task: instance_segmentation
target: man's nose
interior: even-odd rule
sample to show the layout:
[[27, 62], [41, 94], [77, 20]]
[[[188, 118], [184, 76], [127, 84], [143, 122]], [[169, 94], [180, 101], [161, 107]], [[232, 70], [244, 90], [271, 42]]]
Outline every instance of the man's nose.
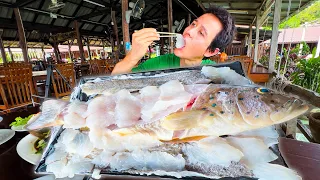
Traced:
[[193, 38], [193, 36], [194, 38], [197, 32], [198, 27], [197, 29], [197, 27], [193, 27], [193, 28], [188, 29], [186, 33], [187, 37]]

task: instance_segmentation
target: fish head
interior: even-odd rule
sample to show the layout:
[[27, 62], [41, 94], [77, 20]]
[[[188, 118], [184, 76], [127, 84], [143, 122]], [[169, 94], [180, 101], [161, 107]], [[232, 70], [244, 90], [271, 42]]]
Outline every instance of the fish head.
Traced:
[[201, 110], [206, 110], [210, 111], [212, 116], [216, 115], [240, 126], [243, 125], [248, 124], [256, 126], [261, 126], [281, 123], [297, 117], [307, 112], [310, 108], [309, 106], [299, 99], [282, 94], [268, 88], [253, 86], [241, 86], [219, 85], [211, 85], [198, 97], [192, 109]]

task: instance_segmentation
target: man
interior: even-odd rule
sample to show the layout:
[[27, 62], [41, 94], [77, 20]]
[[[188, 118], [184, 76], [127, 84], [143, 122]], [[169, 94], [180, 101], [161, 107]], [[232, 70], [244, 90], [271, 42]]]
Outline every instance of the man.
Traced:
[[160, 39], [155, 29], [151, 28], [146, 28], [136, 32], [132, 36], [132, 46], [131, 50], [121, 62], [117, 63], [112, 73], [113, 74], [117, 74], [142, 71], [146, 71], [172, 68], [196, 66], [215, 63], [209, 59], [203, 60], [204, 57], [210, 57], [216, 54], [227, 46], [232, 42], [235, 29], [234, 21], [231, 15], [224, 9], [217, 7], [211, 7], [204, 14], [194, 21], [184, 30], [183, 35], [185, 42], [185, 46], [181, 48], [174, 48], [174, 54], [169, 54], [150, 59], [135, 68], [134, 67], [144, 55], [149, 46], [152, 42]]

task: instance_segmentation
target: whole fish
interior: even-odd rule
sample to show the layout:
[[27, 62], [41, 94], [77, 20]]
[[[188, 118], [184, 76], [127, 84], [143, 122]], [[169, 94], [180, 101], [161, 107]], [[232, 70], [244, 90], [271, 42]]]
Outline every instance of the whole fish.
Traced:
[[179, 81], [186, 85], [190, 84], [203, 83], [209, 83], [211, 80], [205, 76], [198, 70], [190, 70], [186, 71], [181, 71], [151, 75], [146, 76], [136, 75], [123, 75], [111, 76], [104, 80], [97, 80], [89, 81], [81, 85], [81, 90], [88, 95], [97, 94], [106, 94], [110, 93], [112, 94], [117, 92], [122, 89], [127, 89], [133, 91], [139, 90], [147, 86], [159, 86], [169, 81], [174, 79]]
[[252, 84], [252, 82], [229, 68], [230, 67], [222, 67], [218, 68], [209, 66], [205, 66], [200, 70], [181, 70], [174, 72], [164, 72], [157, 74], [145, 73], [145, 75], [134, 74], [130, 74], [111, 76], [105, 78], [107, 79], [96, 79], [92, 81], [89, 81], [81, 85], [80, 86], [81, 90], [88, 95], [99, 94], [112, 94], [117, 92], [122, 89], [127, 89], [130, 91], [134, 91], [139, 90], [147, 86], [159, 86], [171, 80], [176, 80], [180, 81], [183, 85], [200, 84], [209, 84], [210, 82], [218, 84], [243, 85]]
[[192, 102], [190, 110], [175, 112], [155, 122], [145, 124], [145, 123], [138, 124], [133, 127], [116, 129], [112, 131], [124, 136], [137, 133], [142, 133], [154, 136], [163, 141], [187, 141], [198, 140], [208, 136], [214, 136], [231, 135], [245, 131], [264, 127], [285, 122], [304, 114], [309, 111], [309, 106], [305, 104], [301, 100], [285, 96], [277, 93], [269, 89], [253, 86], [236, 86], [211, 84]]

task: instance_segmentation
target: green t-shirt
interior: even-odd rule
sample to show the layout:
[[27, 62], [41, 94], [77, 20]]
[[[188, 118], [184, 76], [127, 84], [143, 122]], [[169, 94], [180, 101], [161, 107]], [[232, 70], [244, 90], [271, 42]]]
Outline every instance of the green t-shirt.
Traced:
[[[176, 56], [173, 54], [165, 54], [167, 55], [163, 55], [150, 59], [136, 67], [132, 69], [132, 72], [138, 72], [156, 70], [166, 69], [175, 68], [179, 68], [180, 66], [180, 58]], [[201, 65], [214, 64], [215, 64], [215, 62], [208, 59], [205, 59], [204, 61], [203, 59]]]

